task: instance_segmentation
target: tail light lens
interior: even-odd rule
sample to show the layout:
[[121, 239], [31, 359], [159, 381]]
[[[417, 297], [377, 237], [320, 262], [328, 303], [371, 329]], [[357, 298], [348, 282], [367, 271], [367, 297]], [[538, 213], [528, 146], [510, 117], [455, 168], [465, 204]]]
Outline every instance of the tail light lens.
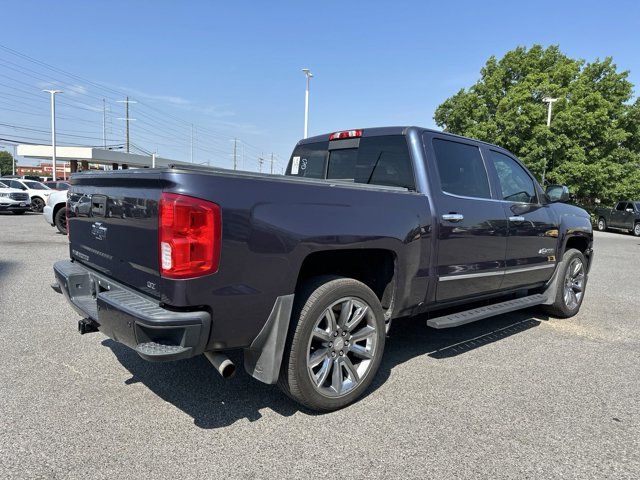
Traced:
[[220, 208], [217, 204], [204, 200], [188, 196], [168, 193], [162, 193], [159, 205], [159, 254], [160, 272], [162, 276], [170, 278], [191, 278], [214, 273], [218, 270], [221, 241], [221, 219]]
[[354, 138], [358, 138], [362, 137], [363, 131], [362, 129], [358, 129], [354, 130], [335, 132], [329, 135], [329, 140], [336, 140]]

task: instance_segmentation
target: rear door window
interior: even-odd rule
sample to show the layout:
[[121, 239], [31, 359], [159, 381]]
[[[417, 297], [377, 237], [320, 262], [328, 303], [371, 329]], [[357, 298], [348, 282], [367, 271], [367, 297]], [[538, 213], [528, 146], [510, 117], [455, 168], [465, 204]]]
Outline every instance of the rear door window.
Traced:
[[433, 142], [437, 166], [440, 177], [442, 192], [466, 197], [483, 198], [491, 198], [488, 177], [480, 151], [477, 146], [435, 138]]

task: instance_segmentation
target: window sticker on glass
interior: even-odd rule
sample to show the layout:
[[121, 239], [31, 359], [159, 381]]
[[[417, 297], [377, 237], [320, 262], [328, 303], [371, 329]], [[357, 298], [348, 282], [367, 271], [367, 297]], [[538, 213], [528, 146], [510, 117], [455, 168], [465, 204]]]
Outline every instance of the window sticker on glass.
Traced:
[[292, 158], [291, 173], [293, 175], [297, 175], [299, 171], [300, 159], [300, 157], [299, 156], [295, 156]]

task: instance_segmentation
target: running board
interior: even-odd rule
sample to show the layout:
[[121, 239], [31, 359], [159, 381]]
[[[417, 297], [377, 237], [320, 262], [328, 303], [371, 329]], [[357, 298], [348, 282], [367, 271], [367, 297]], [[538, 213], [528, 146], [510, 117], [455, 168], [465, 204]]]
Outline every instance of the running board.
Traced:
[[457, 313], [430, 319], [427, 322], [427, 326], [438, 329], [442, 329], [455, 327], [494, 316], [538, 305], [545, 303], [546, 297], [543, 293], [533, 295], [477, 308]]

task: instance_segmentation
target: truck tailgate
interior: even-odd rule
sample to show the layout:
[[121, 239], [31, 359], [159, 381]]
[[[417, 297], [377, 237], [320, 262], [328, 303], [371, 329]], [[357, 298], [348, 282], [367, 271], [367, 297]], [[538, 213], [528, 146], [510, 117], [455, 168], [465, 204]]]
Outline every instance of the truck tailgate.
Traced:
[[73, 259], [85, 265], [151, 296], [159, 297], [158, 220], [158, 204], [162, 191], [160, 172], [148, 172], [137, 170], [75, 176], [69, 198], [69, 226], [70, 254]]

